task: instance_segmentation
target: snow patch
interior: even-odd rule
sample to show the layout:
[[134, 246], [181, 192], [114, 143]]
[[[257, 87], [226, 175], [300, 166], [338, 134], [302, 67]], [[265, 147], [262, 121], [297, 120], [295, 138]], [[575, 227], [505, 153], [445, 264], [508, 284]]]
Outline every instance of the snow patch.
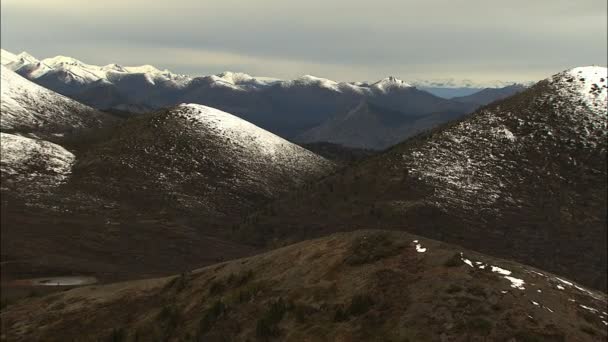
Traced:
[[2, 174], [2, 188], [11, 184], [36, 187], [39, 190], [49, 187], [54, 187], [62, 183], [69, 175], [73, 164], [75, 160], [75, 156], [64, 148], [56, 144], [42, 140], [33, 139], [6, 133], [0, 133], [1, 149], [0, 170]]

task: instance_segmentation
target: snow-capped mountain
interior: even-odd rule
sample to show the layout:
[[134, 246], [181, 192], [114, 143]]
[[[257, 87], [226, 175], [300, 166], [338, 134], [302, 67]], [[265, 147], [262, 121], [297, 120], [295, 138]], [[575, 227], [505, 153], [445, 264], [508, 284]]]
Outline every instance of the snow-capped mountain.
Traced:
[[9, 57], [2, 64], [13, 71], [17, 72], [30, 79], [37, 79], [47, 77], [51, 74], [61, 75], [66, 83], [74, 83], [82, 85], [86, 85], [96, 82], [104, 82], [111, 83], [115, 78], [119, 78], [127, 74], [143, 74], [147, 82], [154, 84], [157, 82], [172, 82], [177, 86], [183, 86], [189, 82], [190, 78], [184, 75], [173, 74], [167, 70], [160, 70], [150, 65], [146, 65], [131, 67], [125, 67], [115, 64], [111, 64], [104, 66], [99, 66], [87, 64], [71, 57], [61, 56], [39, 60], [32, 56], [24, 52], [14, 57], [10, 57], [12, 54], [3, 50]]
[[[90, 65], [69, 57], [60, 56], [39, 61], [25, 52], [13, 58], [6, 57], [7, 67], [43, 86], [99, 109], [110, 109], [123, 111], [146, 112], [169, 107], [182, 103], [194, 103], [206, 105], [232, 113], [283, 137], [293, 138], [311, 128], [320, 125], [333, 116], [350, 110], [363, 100], [370, 100], [382, 107], [410, 114], [413, 108], [421, 109], [415, 115], [432, 112], [417, 103], [428, 104], [430, 95], [395, 77], [389, 77], [373, 83], [353, 82], [338, 82], [309, 75], [290, 80], [280, 80], [252, 76], [242, 73], [226, 72], [216, 75], [193, 77], [174, 74], [166, 70], [162, 71], [151, 66], [127, 67], [114, 64], [103, 66]], [[447, 112], [465, 114], [473, 109], [472, 105], [433, 97], [431, 108], [436, 108], [440, 103]]]
[[[53, 199], [58, 207], [60, 202], [66, 202], [65, 207], [71, 210], [82, 206], [86, 210], [98, 210], [97, 205], [90, 207], [81, 200], [82, 195], [92, 196], [88, 203], [107, 201], [114, 203], [125, 202], [125, 207], [136, 207], [145, 212], [150, 208], [165, 208], [169, 211], [190, 212], [192, 217], [201, 218], [223, 217], [232, 208], [245, 211], [260, 200], [268, 200], [289, 189], [327, 173], [334, 166], [331, 162], [233, 115], [208, 107], [192, 104], [183, 104], [171, 109], [126, 120], [110, 130], [102, 131], [90, 137], [83, 135], [70, 139], [70, 146], [76, 149], [76, 158], [71, 175], [66, 181], [61, 199]], [[79, 194], [78, 199], [71, 202], [75, 190]], [[232, 220], [237, 217], [231, 217], [224, 220]]]
[[[279, 236], [300, 237], [359, 227], [374, 227], [377, 222], [382, 222], [382, 226], [406, 230], [541, 267], [602, 289], [606, 288], [607, 247], [606, 242], [607, 134], [607, 72], [605, 67], [583, 67], [565, 71], [540, 82], [516, 95], [493, 103], [458, 121], [412, 138], [367, 161], [328, 178], [308, 191], [309, 195], [300, 195], [278, 201], [270, 211], [274, 214], [257, 217]], [[255, 232], [244, 228], [242, 234]]]
[[109, 116], [66, 97], [44, 88], [24, 78], [2, 65], [0, 66], [1, 82], [0, 90], [1, 94], [1, 108], [0, 129], [4, 132], [36, 133], [45, 134], [62, 134], [88, 128], [100, 127], [112, 120]]
[[49, 258], [53, 259], [53, 267], [78, 272], [97, 272], [114, 277], [131, 277], [135, 274], [156, 274], [208, 264], [224, 258], [241, 257], [253, 251], [254, 247], [230, 241], [225, 238], [237, 222], [255, 208], [298, 186], [311, 182], [333, 170], [333, 163], [231, 114], [201, 105], [186, 104], [121, 121], [111, 129], [100, 129], [85, 135], [76, 135], [63, 142], [64, 147], [37, 140], [2, 134], [2, 217], [3, 255], [14, 260], [27, 260], [17, 266], [26, 269], [43, 269]]

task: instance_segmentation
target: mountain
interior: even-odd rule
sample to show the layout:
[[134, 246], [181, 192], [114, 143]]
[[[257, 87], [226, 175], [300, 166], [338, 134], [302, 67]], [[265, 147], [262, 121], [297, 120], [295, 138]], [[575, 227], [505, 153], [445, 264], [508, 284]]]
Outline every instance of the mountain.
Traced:
[[[360, 231], [333, 235], [317, 240], [307, 241], [248, 258], [218, 264], [176, 276], [78, 288], [42, 297], [31, 297], [14, 304], [8, 304], [1, 313], [3, 339], [14, 341], [64, 341], [76, 339], [87, 341], [157, 341], [242, 341], [265, 340], [298, 341], [366, 341], [371, 340], [394, 341], [597, 341], [606, 339], [606, 295], [583, 287], [571, 281], [525, 265], [494, 258], [458, 247], [404, 233], [377, 231]], [[59, 279], [40, 278], [30, 281], [40, 284], [51, 284]]]
[[[16, 142], [5, 145], [5, 134], [2, 138], [2, 242], [3, 280], [37, 276], [73, 274], [85, 274], [105, 280], [119, 280], [157, 276], [251, 254], [256, 248], [224, 239], [238, 221], [255, 208], [298, 186], [315, 180], [334, 169], [333, 163], [235, 116], [209, 107], [185, 104], [172, 108], [123, 120], [117, 126], [69, 136], [61, 140], [61, 146], [6, 135]], [[5, 159], [5, 148], [19, 153], [21, 160]], [[4, 186], [14, 177], [16, 186]], [[33, 178], [37, 183], [20, 187]]]
[[261, 211], [251, 215], [235, 233], [235, 239], [261, 244], [278, 240], [293, 241], [340, 231], [381, 226], [385, 229], [405, 230], [418, 234], [533, 265], [571, 278], [593, 287], [606, 290], [607, 246], [606, 193], [607, 85], [606, 67], [583, 67], [565, 71], [540, 82], [524, 91], [504, 100], [495, 102], [460, 120], [414, 137], [386, 151], [340, 171], [307, 188], [280, 199]]
[[124, 197], [134, 205], [140, 205], [142, 210], [176, 207], [198, 217], [221, 217], [221, 222], [234, 220], [232, 210], [248, 209], [255, 202], [268, 200], [284, 190], [295, 187], [324, 174], [332, 168], [331, 162], [233, 115], [203, 105], [183, 104], [172, 109], [134, 118], [108, 133], [100, 142], [91, 144], [84, 149], [74, 167], [74, 182], [111, 197]]
[[526, 89], [525, 85], [516, 84], [501, 88], [487, 88], [473, 94], [466, 96], [456, 97], [452, 98], [452, 100], [465, 103], [471, 103], [479, 105], [486, 105], [495, 101], [503, 99], [518, 93]]
[[217, 75], [192, 77], [159, 70], [151, 66], [127, 67], [114, 64], [103, 66], [90, 65], [69, 57], [60, 56], [39, 61], [25, 52], [16, 56], [16, 61], [8, 57], [6, 67], [43, 86], [99, 109], [127, 111], [137, 113], [149, 112], [183, 103], [201, 104], [229, 112], [285, 138], [291, 139], [337, 115], [346, 113], [362, 101], [368, 101], [385, 108], [415, 115], [442, 112], [464, 114], [473, 110], [476, 106], [436, 97], [394, 77], [388, 77], [374, 83], [350, 82], [338, 82], [309, 75], [292, 80], [282, 80], [254, 77], [243, 73], [225, 72]]
[[328, 142], [354, 148], [383, 150], [425, 129], [429, 129], [447, 121], [458, 118], [463, 115], [461, 111], [451, 112], [439, 112], [435, 114], [427, 114], [427, 110], [432, 110], [432, 104], [429, 109], [419, 109], [413, 112], [422, 114], [409, 114], [381, 107], [364, 100], [353, 108], [329, 119], [320, 125], [309, 130], [296, 137], [296, 141], [305, 143]]
[[2, 177], [2, 183], [1, 187], [3, 191], [10, 190], [18, 192], [27, 192], [33, 189], [40, 191], [50, 187], [56, 187], [68, 177], [71, 167], [74, 162], [75, 156], [70, 152], [61, 146], [50, 142], [6, 133], [0, 133], [1, 149], [1, 154], [0, 169]]
[[0, 129], [4, 132], [35, 133], [46, 135], [59, 135], [84, 129], [99, 128], [115, 120], [114, 118], [35, 84], [1, 65], [1, 110]]

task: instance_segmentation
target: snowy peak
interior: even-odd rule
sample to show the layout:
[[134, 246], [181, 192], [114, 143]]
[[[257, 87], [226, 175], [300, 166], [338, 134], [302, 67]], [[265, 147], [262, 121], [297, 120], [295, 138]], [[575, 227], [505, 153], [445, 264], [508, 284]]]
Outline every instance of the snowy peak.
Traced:
[[381, 92], [387, 92], [396, 89], [412, 88], [412, 85], [404, 81], [392, 76], [383, 79], [371, 85], [371, 88]]
[[1, 80], [0, 89], [1, 107], [0, 128], [4, 131], [18, 131], [24, 133], [40, 132], [61, 134], [67, 131], [80, 128], [98, 127], [102, 125], [102, 120], [105, 116], [91, 108], [40, 86], [28, 80], [3, 65], [1, 65]]
[[204, 125], [213, 131], [245, 146], [259, 152], [264, 155], [275, 156], [283, 153], [285, 148], [294, 149], [294, 148], [303, 154], [308, 154], [308, 151], [293, 144], [284, 139], [234, 115], [207, 106], [195, 104], [180, 104], [174, 114], [180, 116], [190, 122], [195, 121]]
[[227, 82], [232, 84], [237, 85], [241, 83], [247, 83], [252, 81], [256, 79], [252, 76], [244, 73], [226, 71], [216, 75], [218, 77]]
[[585, 103], [594, 114], [598, 116], [605, 116], [608, 103], [608, 70], [606, 67], [594, 66], [587, 66], [583, 67], [578, 67], [564, 71], [548, 79], [551, 84], [559, 90], [561, 95], [568, 99], [575, 100], [579, 100]]
[[17, 54], [17, 59], [22, 61], [32, 63], [36, 63], [40, 61], [28, 53], [24, 51], [25, 52], [21, 52], [18, 56]]
[[167, 70], [162, 71], [155, 67], [150, 65], [127, 67], [116, 64], [112, 64], [101, 66], [87, 64], [77, 59], [66, 56], [58, 56], [44, 59], [40, 61], [27, 53], [23, 51], [20, 55], [15, 55], [5, 50], [2, 50], [2, 64], [7, 66], [10, 69], [33, 80], [49, 75], [56, 74], [60, 82], [81, 84], [86, 85], [96, 82], [112, 83], [111, 79], [113, 75], [143, 74], [150, 84], [154, 84], [158, 81], [169, 81], [174, 83], [178, 87], [187, 85], [191, 80], [189, 76], [174, 74]]
[[87, 66], [87, 65], [80, 61], [74, 58], [71, 57], [61, 56], [62, 55], [54, 57], [41, 60], [47, 65], [52, 67], [67, 66], [67, 65], [74, 66]]

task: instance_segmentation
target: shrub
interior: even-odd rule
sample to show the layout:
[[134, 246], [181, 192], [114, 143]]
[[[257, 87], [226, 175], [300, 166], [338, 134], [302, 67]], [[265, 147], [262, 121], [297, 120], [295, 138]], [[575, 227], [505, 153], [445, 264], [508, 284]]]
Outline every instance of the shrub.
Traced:
[[158, 317], [160, 321], [166, 325], [166, 331], [173, 331], [177, 327], [179, 320], [179, 313], [177, 309], [174, 305], [165, 305], [160, 312]]
[[225, 290], [226, 286], [226, 285], [223, 280], [216, 280], [212, 282], [209, 289], [209, 294], [212, 295], [216, 295], [221, 293]]
[[207, 332], [213, 325], [217, 320], [227, 312], [228, 308], [221, 300], [217, 300], [212, 306], [212, 307], [206, 310], [205, 311], [199, 323], [199, 332], [203, 333]]
[[266, 338], [280, 335], [280, 331], [278, 325], [283, 318], [287, 310], [287, 306], [281, 297], [278, 300], [271, 303], [269, 308], [258, 321], [256, 325], [256, 335], [261, 338]]

